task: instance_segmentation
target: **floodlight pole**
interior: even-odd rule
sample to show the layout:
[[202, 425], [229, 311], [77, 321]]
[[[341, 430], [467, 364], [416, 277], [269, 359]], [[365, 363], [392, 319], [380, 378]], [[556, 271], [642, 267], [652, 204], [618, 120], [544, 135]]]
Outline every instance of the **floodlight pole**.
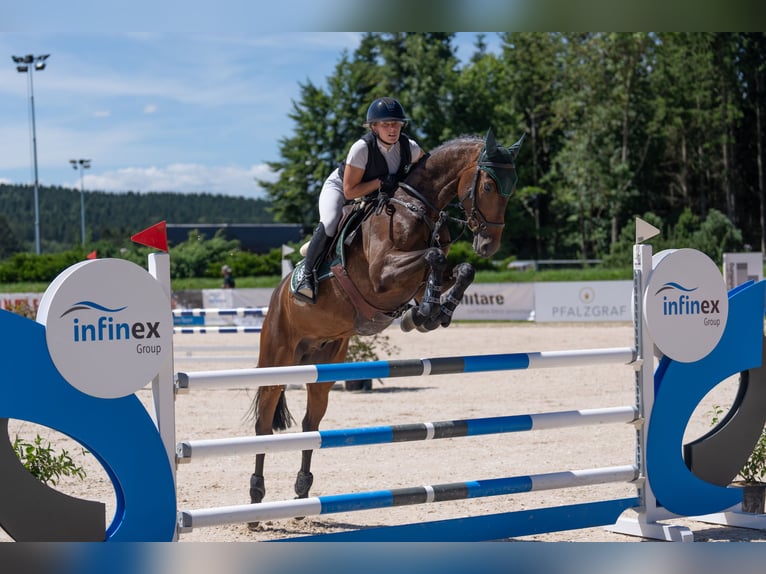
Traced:
[[85, 216], [84, 197], [84, 175], [83, 170], [91, 167], [91, 159], [69, 159], [70, 163], [76, 171], [79, 167], [80, 179], [80, 203], [81, 225], [81, 243], [84, 247], [86, 238]]
[[29, 54], [21, 57], [12, 56], [18, 72], [28, 74], [28, 89], [30, 100], [30, 114], [32, 134], [33, 165], [34, 173], [34, 206], [35, 250], [37, 255], [41, 253], [40, 244], [39, 190], [39, 184], [37, 151], [34, 94], [34, 88], [33, 79], [34, 71], [42, 71], [46, 66], [45, 61], [49, 56], [49, 54], [36, 56]]

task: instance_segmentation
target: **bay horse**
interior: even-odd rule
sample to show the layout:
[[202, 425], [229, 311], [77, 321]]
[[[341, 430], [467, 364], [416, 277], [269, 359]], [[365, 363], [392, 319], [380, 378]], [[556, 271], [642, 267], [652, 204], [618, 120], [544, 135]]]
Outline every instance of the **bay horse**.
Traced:
[[[319, 282], [316, 304], [307, 304], [294, 297], [291, 290], [292, 274], [284, 277], [272, 295], [262, 327], [257, 367], [265, 367], [343, 362], [351, 336], [378, 334], [400, 316], [402, 329], [426, 331], [449, 325], [453, 311], [473, 278], [474, 268], [466, 262], [455, 266], [448, 291], [441, 295], [450, 239], [447, 220], [457, 221], [473, 233], [473, 249], [480, 256], [488, 258], [499, 249], [507, 202], [516, 185], [515, 160], [524, 137], [509, 148], [498, 146], [491, 128], [485, 138], [462, 137], [446, 142], [421, 158], [391, 196], [379, 195], [367, 203], [361, 224], [346, 236], [339, 228], [339, 242], [343, 243], [343, 257], [332, 268], [332, 276]], [[252, 406], [257, 436], [288, 428], [293, 421], [286, 404], [285, 385], [260, 386]], [[307, 384], [307, 405], [301, 428], [305, 432], [316, 431], [326, 411], [333, 382]], [[306, 498], [314, 480], [310, 470], [313, 450], [304, 450], [295, 486], [296, 498]], [[265, 495], [264, 466], [265, 454], [258, 454], [250, 481], [251, 503], [260, 503]], [[444, 210], [456, 197], [466, 219], [450, 218]]]

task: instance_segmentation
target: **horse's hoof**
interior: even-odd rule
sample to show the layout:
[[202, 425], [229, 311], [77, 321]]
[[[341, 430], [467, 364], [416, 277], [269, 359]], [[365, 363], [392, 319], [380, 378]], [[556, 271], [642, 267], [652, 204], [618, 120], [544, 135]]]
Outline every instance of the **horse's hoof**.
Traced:
[[411, 308], [401, 317], [400, 326], [401, 330], [405, 332], [409, 332], [415, 329], [418, 329], [423, 322], [425, 318], [424, 316], [420, 314], [417, 308]]

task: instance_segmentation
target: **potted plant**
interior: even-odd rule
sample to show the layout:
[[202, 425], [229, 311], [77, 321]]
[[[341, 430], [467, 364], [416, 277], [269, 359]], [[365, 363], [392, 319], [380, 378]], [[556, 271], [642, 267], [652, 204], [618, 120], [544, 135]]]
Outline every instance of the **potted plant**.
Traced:
[[742, 511], [757, 514], [764, 514], [765, 510], [766, 494], [766, 484], [763, 479], [766, 479], [766, 429], [764, 429], [759, 438], [752, 453], [740, 471], [739, 475], [742, 479], [743, 494]]
[[[747, 513], [762, 514], [766, 513], [766, 427], [764, 427], [750, 455], [747, 460], [739, 471], [738, 476], [741, 480], [732, 483], [743, 489], [742, 511]], [[720, 406], [714, 404], [711, 425], [715, 425], [721, 421], [720, 417], [723, 411]]]
[[[378, 350], [384, 351], [389, 355], [395, 354], [399, 351], [398, 347], [390, 343], [388, 335], [378, 333], [374, 335], [362, 337], [356, 335], [351, 338], [346, 359], [349, 362], [366, 362], [379, 360]], [[349, 391], [368, 391], [372, 389], [372, 379], [345, 380], [345, 389]]]

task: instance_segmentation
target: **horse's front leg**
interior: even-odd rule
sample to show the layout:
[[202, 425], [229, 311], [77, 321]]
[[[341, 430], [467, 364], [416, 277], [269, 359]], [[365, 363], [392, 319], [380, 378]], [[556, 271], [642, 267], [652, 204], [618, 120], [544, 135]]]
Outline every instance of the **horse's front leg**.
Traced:
[[454, 268], [452, 276], [454, 283], [450, 289], [442, 296], [441, 300], [440, 311], [438, 315], [430, 318], [417, 327], [420, 332], [426, 332], [431, 331], [439, 327], [447, 327], [451, 322], [453, 313], [455, 309], [461, 301], [468, 286], [472, 283], [475, 276], [475, 269], [470, 263], [461, 263]]
[[443, 295], [441, 303], [441, 311], [438, 319], [440, 327], [448, 327], [451, 322], [453, 313], [455, 309], [461, 302], [465, 292], [472, 283], [475, 276], [475, 268], [469, 263], [464, 262], [456, 266], [453, 271], [454, 285]]
[[408, 310], [402, 318], [401, 323], [401, 329], [406, 332], [416, 328], [420, 328], [423, 324], [439, 316], [441, 303], [441, 296], [444, 270], [447, 264], [447, 259], [442, 251], [435, 247], [428, 249], [423, 256], [431, 269], [427, 282], [424, 295], [419, 305]]

